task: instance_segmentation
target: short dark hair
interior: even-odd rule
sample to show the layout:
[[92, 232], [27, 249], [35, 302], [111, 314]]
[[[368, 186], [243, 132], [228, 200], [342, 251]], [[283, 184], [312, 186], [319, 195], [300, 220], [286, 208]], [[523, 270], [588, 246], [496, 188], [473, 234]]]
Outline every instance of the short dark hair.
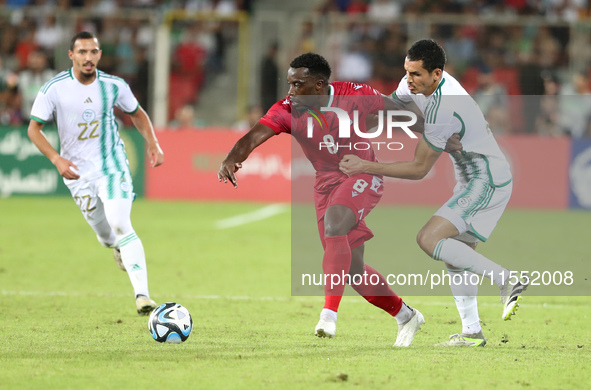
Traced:
[[74, 36], [71, 41], [70, 48], [71, 51], [75, 50], [74, 49], [75, 42], [80, 39], [96, 39], [100, 47], [100, 43], [96, 35], [90, 32], [86, 31], [82, 31], [74, 35]]
[[423, 39], [415, 42], [407, 52], [407, 58], [411, 61], [416, 61], [423, 60], [423, 67], [430, 73], [437, 69], [443, 70], [446, 63], [446, 57], [444, 49], [435, 41], [431, 39]]
[[308, 68], [310, 75], [314, 75], [327, 81], [330, 79], [331, 73], [331, 68], [327, 60], [323, 57], [321, 55], [309, 52], [301, 55], [295, 58], [290, 64], [290, 68]]

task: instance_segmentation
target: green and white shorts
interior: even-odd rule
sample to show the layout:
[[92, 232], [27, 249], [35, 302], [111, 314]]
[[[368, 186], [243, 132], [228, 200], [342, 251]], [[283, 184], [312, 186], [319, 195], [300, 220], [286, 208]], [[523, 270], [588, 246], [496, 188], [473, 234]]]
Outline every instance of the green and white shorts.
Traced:
[[135, 197], [131, 175], [127, 172], [117, 172], [112, 174], [97, 177], [92, 179], [64, 180], [64, 182], [69, 189], [77, 205], [87, 221], [90, 225], [94, 225], [105, 219], [104, 206], [104, 201], [115, 199], [128, 199], [132, 202]]
[[460, 234], [454, 238], [464, 242], [475, 243], [479, 241], [486, 242], [494, 230], [510, 199], [512, 191], [512, 182], [500, 187], [492, 185], [486, 180], [473, 179], [468, 184], [457, 183], [454, 189], [453, 195], [434, 215], [442, 217], [450, 221], [458, 230]]

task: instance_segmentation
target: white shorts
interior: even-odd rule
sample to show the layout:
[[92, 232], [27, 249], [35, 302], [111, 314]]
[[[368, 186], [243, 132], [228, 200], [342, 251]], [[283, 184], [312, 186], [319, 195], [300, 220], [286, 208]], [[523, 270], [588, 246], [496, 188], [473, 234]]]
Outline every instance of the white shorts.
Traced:
[[434, 215], [443, 217], [451, 222], [458, 230], [460, 234], [453, 238], [470, 243], [475, 243], [479, 241], [486, 242], [494, 230], [510, 199], [512, 191], [512, 181], [503, 187], [496, 187], [492, 185], [487, 181], [481, 180], [473, 180], [465, 185], [460, 183], [455, 186], [453, 195]]
[[64, 182], [69, 189], [80, 210], [89, 224], [94, 225], [105, 219], [103, 202], [107, 200], [116, 199], [129, 199], [133, 201], [135, 197], [131, 176], [128, 172], [118, 172], [109, 175], [101, 176], [91, 180], [70, 180], [64, 179]]

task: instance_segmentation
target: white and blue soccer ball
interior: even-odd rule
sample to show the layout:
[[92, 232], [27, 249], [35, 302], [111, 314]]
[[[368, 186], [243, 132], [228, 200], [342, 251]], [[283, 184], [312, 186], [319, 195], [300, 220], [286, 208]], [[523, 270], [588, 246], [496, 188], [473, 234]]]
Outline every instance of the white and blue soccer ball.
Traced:
[[162, 304], [152, 311], [149, 317], [148, 327], [151, 335], [157, 342], [180, 343], [187, 340], [192, 330], [192, 318], [188, 310], [183, 306], [177, 303], [171, 302]]

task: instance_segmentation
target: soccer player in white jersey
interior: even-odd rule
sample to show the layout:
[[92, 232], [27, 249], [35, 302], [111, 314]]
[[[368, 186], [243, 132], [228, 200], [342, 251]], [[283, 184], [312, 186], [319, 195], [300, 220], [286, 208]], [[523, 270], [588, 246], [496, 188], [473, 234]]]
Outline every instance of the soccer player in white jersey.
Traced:
[[[113, 248], [113, 253], [119, 267], [128, 273], [135, 293], [136, 308], [139, 315], [148, 315], [157, 305], [149, 296], [146, 263], [143, 245], [132, 227], [130, 216], [134, 196], [131, 176], [123, 143], [119, 135], [113, 109], [115, 105], [129, 115], [134, 125], [146, 140], [151, 166], [156, 167], [163, 163], [164, 157], [147, 114], [140, 106], [126, 82], [120, 78], [106, 74], [96, 68], [102, 54], [97, 36], [88, 32], [81, 32], [72, 37], [69, 54], [73, 67], [60, 73], [44, 85], [39, 92], [32, 107], [28, 135], [35, 145], [56, 167], [89, 225], [93, 228], [100, 243], [106, 247]], [[53, 117], [57, 124], [61, 148], [61, 155], [49, 144], [42, 131], [43, 125]]]
[[462, 322], [462, 332], [451, 336], [449, 341], [437, 345], [456, 346], [485, 346], [486, 340], [481, 329], [476, 297], [478, 290], [478, 274], [491, 278], [500, 289], [502, 302], [504, 306], [502, 317], [506, 321], [515, 313], [522, 293], [527, 286], [518, 276], [475, 251], [477, 243], [488, 239], [505, 209], [512, 191], [512, 176], [508, 162], [498, 146], [480, 109], [456, 79], [444, 71], [446, 56], [441, 46], [432, 40], [419, 40], [409, 49], [404, 64], [406, 75], [401, 81], [393, 97], [420, 110], [424, 117], [424, 135], [417, 145], [413, 161], [382, 163], [366, 161], [352, 155], [345, 156], [340, 163], [340, 169], [349, 176], [362, 173], [380, 175], [405, 179], [420, 180], [428, 173], [445, 147], [447, 139], [454, 134], [459, 134], [463, 148], [462, 152], [449, 154], [454, 166], [457, 181], [453, 195], [435, 214], [420, 231], [417, 237], [418, 244], [431, 258], [446, 262], [452, 291]]

